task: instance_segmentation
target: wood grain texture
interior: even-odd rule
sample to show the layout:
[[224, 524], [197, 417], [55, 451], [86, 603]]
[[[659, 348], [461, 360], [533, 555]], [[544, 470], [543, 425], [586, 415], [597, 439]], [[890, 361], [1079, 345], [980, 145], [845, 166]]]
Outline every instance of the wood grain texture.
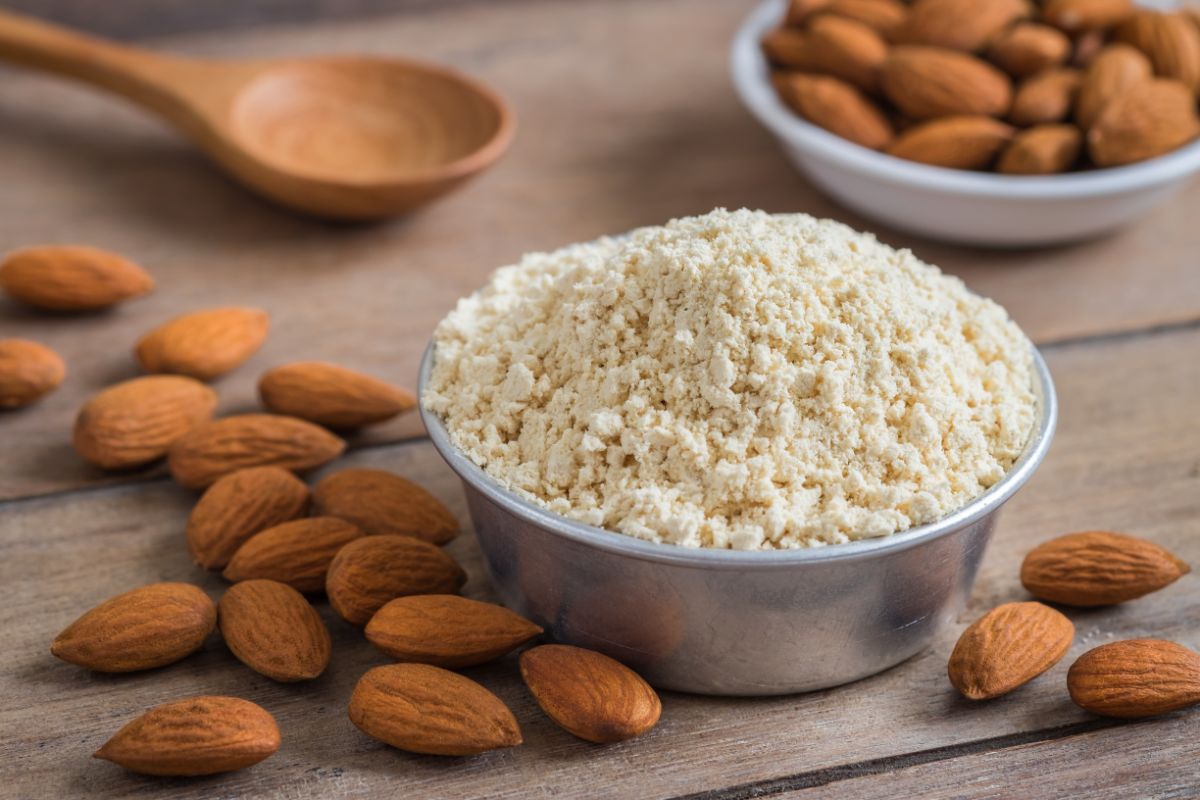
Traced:
[[[134, 110], [81, 88], [6, 69], [0, 76], [0, 251], [38, 242], [86, 242], [120, 251], [145, 265], [159, 281], [157, 293], [106, 314], [66, 318], [35, 315], [0, 300], [0, 335], [39, 339], [61, 351], [70, 373], [62, 389], [24, 413], [0, 415], [0, 436], [8, 456], [0, 462], [0, 500], [146, 478], [146, 473], [113, 476], [85, 467], [69, 450], [71, 418], [88, 395], [136, 372], [129, 351], [138, 335], [179, 312], [220, 304], [252, 304], [272, 312], [274, 327], [263, 352], [217, 384], [223, 414], [254, 407], [253, 382], [266, 367], [297, 359], [329, 359], [411, 387], [421, 351], [433, 327], [458, 298], [480, 286], [491, 270], [529, 252], [725, 205], [834, 216], [862, 229], [875, 226], [822, 198], [789, 167], [771, 140], [739, 105], [726, 76], [726, 43], [750, 4], [711, 0], [654, 0], [645, 3], [529, 2], [453, 5], [443, 11], [371, 21], [200, 36], [160, 43], [173, 51], [208, 56], [274, 56], [320, 52], [368, 52], [431, 57], [459, 67], [495, 85], [516, 106], [520, 128], [511, 153], [479, 181], [422, 213], [393, 224], [373, 227], [321, 225], [282, 213], [229, 183], [177, 138]], [[1194, 266], [1200, 231], [1190, 218], [1200, 196], [1195, 184], [1147, 220], [1102, 241], [1045, 251], [985, 252], [933, 244], [881, 230], [881, 237], [963, 276], [972, 287], [1001, 301], [1034, 338], [1044, 342], [1200, 319], [1200, 272]], [[420, 432], [410, 415], [365, 435], [364, 442], [394, 441]], [[686, 35], [686, 46], [662, 46]]]
[[[344, 709], [355, 680], [368, 668], [387, 661], [320, 603], [334, 640], [333, 662], [324, 676], [304, 686], [279, 686], [243, 667], [214, 639], [196, 656], [150, 674], [105, 678], [56, 662], [47, 654], [48, 641], [78, 613], [102, 598], [150, 580], [193, 580], [218, 596], [223, 583], [189, 564], [182, 532], [192, 496], [163, 481], [78, 494], [67, 504], [53, 497], [8, 503], [0, 509], [0, 583], [9, 599], [0, 607], [0, 627], [8, 635], [0, 653], [0, 759], [6, 764], [6, 792], [18, 797], [593, 797], [602, 785], [606, 795], [641, 799], [714, 792], [711, 797], [753, 796], [721, 791], [742, 785], [788, 787], [787, 778], [816, 773], [857, 779], [854, 765], [877, 764], [885, 771], [917, 763], [898, 777], [911, 783], [866, 783], [859, 796], [948, 796], [962, 783], [983, 794], [997, 774], [1007, 780], [1041, 780], [1071, 739], [1045, 744], [1046, 761], [1013, 746], [1095, 730], [1090, 762], [1116, 751], [1126, 796], [1147, 796], [1194, 771], [1195, 715], [1125, 728], [1098, 721], [1070, 704], [1064, 679], [1072, 659], [1103, 641], [1151, 634], [1200, 647], [1200, 593], [1195, 572], [1161, 592], [1112, 610], [1070, 611], [1079, 635], [1064, 662], [1017, 692], [985, 705], [961, 700], [945, 677], [945, 662], [960, 629], [996, 603], [1025, 598], [1017, 577], [1021, 556], [1037, 543], [1063, 531], [1103, 526], [1148, 537], [1200, 565], [1200, 428], [1195, 423], [1194, 397], [1200, 392], [1200, 331], [1168, 332], [1088, 345], [1052, 347], [1048, 355], [1062, 401], [1062, 428], [1043, 468], [1001, 514], [970, 608], [931, 650], [886, 673], [840, 689], [775, 699], [708, 698], [665, 694], [662, 723], [647, 736], [605, 749], [583, 743], [551, 724], [521, 686], [513, 657], [466, 672], [494, 691], [513, 709], [525, 735], [525, 746], [464, 760], [411, 756], [383, 747], [354, 730]], [[219, 779], [150, 781], [89, 760], [90, 751], [142, 708], [189, 693], [232, 693], [260, 703], [278, 717], [284, 744], [278, 755], [254, 768]], [[362, 450], [339, 463], [385, 467], [411, 477], [444, 501], [465, 522], [464, 501], [454, 476], [425, 441]], [[473, 535], [464, 534], [447, 547], [469, 572], [465, 595], [490, 597]], [[1044, 764], [1018, 779], [987, 753], [1009, 747], [1008, 764]], [[1090, 777], [1072, 764], [1061, 768], [1066, 786], [1080, 786]], [[910, 754], [933, 751], [941, 762], [925, 770]], [[1138, 756], [1151, 744], [1180, 759]]]

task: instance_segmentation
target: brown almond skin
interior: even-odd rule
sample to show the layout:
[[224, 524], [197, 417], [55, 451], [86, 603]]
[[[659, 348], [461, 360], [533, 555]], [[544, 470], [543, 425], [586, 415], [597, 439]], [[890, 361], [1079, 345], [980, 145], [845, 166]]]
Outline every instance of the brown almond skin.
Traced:
[[1070, 696], [1079, 707], [1096, 714], [1116, 718], [1132, 719], [1156, 716], [1200, 704], [1200, 654], [1170, 641], [1155, 639], [1133, 639], [1106, 644], [1084, 653], [1070, 668], [1067, 680]]
[[1008, 693], [1032, 680], [1059, 662], [1069, 650], [1075, 634], [1074, 625], [1060, 612], [1035, 601], [1002, 604], [986, 614], [966, 629], [957, 642], [948, 663], [948, 675], [951, 682], [965, 697], [974, 700], [990, 699]]
[[862, 23], [845, 17], [822, 15], [810, 21], [807, 30], [807, 43], [803, 60], [808, 70], [839, 78], [867, 93], [877, 92], [879, 83], [879, 70], [887, 55], [887, 45], [873, 29]]
[[384, 604], [397, 597], [420, 594], [455, 594], [466, 581], [466, 574], [454, 559], [432, 544], [407, 536], [380, 535], [364, 537], [351, 542], [342, 548], [330, 564], [326, 580], [326, 591], [331, 605], [342, 618], [354, 625], [364, 626]]
[[255, 534], [305, 515], [310, 504], [310, 491], [304, 483], [289, 471], [276, 466], [266, 466], [238, 470], [219, 479], [205, 491], [189, 516], [186, 532], [189, 553], [198, 565], [207, 569], [222, 569], [227, 565], [235, 552]]
[[1113, 32], [1115, 41], [1128, 43], [1143, 52], [1153, 65], [1155, 74], [1161, 77], [1177, 79], [1194, 92], [1200, 87], [1200, 30], [1188, 19], [1180, 14], [1141, 9], [1121, 23]]
[[1083, 134], [1077, 126], [1066, 124], [1037, 125], [1018, 133], [1002, 154], [997, 164], [997, 171], [1004, 174], [1025, 175], [1049, 175], [1067, 171], [1078, 159], [1083, 147]]
[[489, 662], [508, 653], [543, 633], [542, 628], [503, 607], [453, 595], [416, 595], [392, 599], [370, 619], [365, 629], [366, 638], [384, 653], [400, 661], [424, 663], [451, 669], [459, 669]]
[[1023, 82], [1016, 90], [1009, 115], [1009, 120], [1020, 127], [1061, 122], [1069, 117], [1082, 81], [1082, 73], [1074, 68], [1061, 68], [1041, 73]]
[[218, 617], [221, 633], [228, 647], [241, 662], [262, 675], [280, 682], [294, 682], [313, 679], [322, 674], [330, 662], [332, 645], [330, 636], [318, 613], [297, 590], [282, 583], [269, 580], [248, 580], [234, 585], [223, 595], [218, 606]]
[[259, 379], [259, 393], [264, 405], [273, 412], [302, 418], [332, 428], [353, 429], [383, 422], [415, 407], [416, 399], [412, 393], [371, 376], [325, 362], [296, 362], [271, 369]]
[[1047, 69], [1062, 65], [1071, 56], [1072, 46], [1070, 39], [1060, 31], [1052, 27], [1035, 23], [1022, 23], [1000, 33], [989, 43], [987, 57], [1015, 78], [1025, 78]]
[[256, 466], [276, 466], [293, 471], [303, 471], [317, 467], [340, 455], [345, 449], [345, 442], [326, 430], [309, 422], [286, 416], [262, 414], [246, 414], [222, 418], [197, 426], [172, 444], [168, 454], [168, 465], [175, 480], [185, 488], [204, 489], [228, 473]]
[[993, 163], [1000, 152], [1013, 138], [1015, 131], [1011, 126], [989, 117], [969, 116], [937, 119], [912, 127], [900, 134], [887, 150], [890, 155], [930, 165], [961, 169], [985, 169]]
[[1102, 49], [1093, 59], [1086, 69], [1075, 101], [1074, 118], [1085, 130], [1091, 127], [1109, 102], [1127, 88], [1152, 79], [1153, 67], [1145, 55], [1132, 46], [1123, 44], [1113, 44]]
[[321, 479], [313, 489], [314, 505], [317, 513], [338, 517], [354, 523], [369, 535], [401, 535], [410, 536], [438, 545], [447, 543], [458, 534], [459, 524], [453, 514], [434, 496], [418, 485], [398, 475], [384, 470], [365, 468], [351, 468], [337, 471]]
[[1028, 16], [1030, 9], [1025, 0], [989, 0], [985, 3], [978, 0], [916, 0], [910, 7], [905, 23], [894, 30], [892, 38], [897, 43], [928, 45], [969, 52], [981, 50], [993, 37], [1016, 20]]
[[358, 527], [349, 522], [331, 517], [312, 517], [283, 523], [255, 534], [236, 551], [222, 574], [226, 579], [235, 582], [253, 579], [269, 579], [284, 583], [301, 592], [314, 593], [324, 591], [326, 574], [333, 559], [343, 546], [365, 535]]
[[814, 14], [827, 8], [833, 0], [790, 0], [784, 22], [785, 26], [792, 27], [801, 27]]
[[905, 22], [908, 12], [907, 6], [898, 0], [832, 0], [824, 10], [830, 14], [851, 19], [868, 26], [886, 38]]
[[775, 76], [774, 83], [783, 101], [806, 120], [843, 138], [870, 149], [882, 149], [892, 140], [894, 133], [891, 125], [881, 110], [851, 85], [832, 77], [797, 73], [780, 73]]
[[92, 396], [83, 406], [76, 417], [73, 438], [75, 450], [86, 461], [106, 469], [126, 469], [143, 465], [165, 456], [171, 444], [199, 424], [209, 421], [217, 404], [217, 395], [211, 388], [191, 378], [172, 375], [152, 375], [133, 379], [109, 387]]
[[62, 660], [100, 672], [117, 673], [137, 671], [163, 666], [179, 660], [199, 649], [216, 625], [216, 609], [209, 597], [198, 587], [182, 583], [157, 583], [141, 587], [111, 598], [87, 612], [59, 634], [51, 645], [51, 653]]
[[120, 729], [93, 757], [110, 761], [134, 772], [159, 776], [195, 776], [215, 774], [245, 768], [262, 761], [277, 751], [281, 742], [280, 733], [273, 717], [264, 709], [249, 701], [233, 697], [199, 696], [156, 706]]
[[141, 267], [115, 253], [88, 246], [38, 246], [19, 250], [8, 255], [0, 265], [0, 287], [16, 300], [39, 309], [61, 312], [74, 312], [98, 310], [148, 293], [154, 288], [154, 281]]
[[1129, 87], [1118, 94], [1107, 104], [1087, 133], [1088, 152], [1094, 162], [1101, 167], [1119, 166], [1150, 159], [1177, 149], [1200, 135], [1200, 120], [1192, 91], [1180, 82], [1166, 79], [1153, 79]]
[[1167, 586], [1190, 571], [1190, 567], [1164, 548], [1154, 543], [1128, 535], [1110, 532], [1092, 531], [1064, 535], [1041, 544], [1027, 554], [1022, 564], [1020, 578], [1025, 588], [1038, 599], [1078, 607], [1090, 607], [1116, 604], [1138, 598]]
[[520, 670], [524, 681], [540, 707], [559, 725], [579, 738], [596, 743], [609, 743], [623, 741], [645, 733], [657, 723], [661, 714], [661, 701], [653, 689], [635, 672], [615, 660], [597, 652], [567, 645], [549, 644], [527, 650], [520, 656]]
[[881, 84], [884, 94], [905, 115], [916, 120], [965, 115], [1002, 116], [1007, 112], [1012, 101], [1011, 81], [1004, 73], [982, 60], [963, 53], [925, 46], [901, 46], [892, 49], [882, 67]]
[[182, 374], [207, 381], [233, 370], [256, 352], [265, 340], [270, 320], [266, 312], [256, 308], [242, 307], [222, 307], [193, 312], [174, 318], [144, 335], [137, 344], [134, 355], [146, 372]]
[[352, 694], [348, 708], [351, 721], [366, 734], [401, 750], [432, 755], [465, 756], [522, 744], [521, 730], [511, 712], [499, 698], [477, 683], [453, 672], [423, 664], [398, 664], [370, 669], [359, 681]]
[[1069, 33], [1092, 30], [1104, 30], [1112, 27], [1126, 18], [1134, 11], [1133, 0], [1046, 0], [1042, 8], [1041, 16], [1044, 21]]
[[0, 340], [0, 410], [19, 408], [32, 404], [57, 388], [65, 378], [66, 368], [60, 356], [48, 347], [29, 340], [12, 338]]

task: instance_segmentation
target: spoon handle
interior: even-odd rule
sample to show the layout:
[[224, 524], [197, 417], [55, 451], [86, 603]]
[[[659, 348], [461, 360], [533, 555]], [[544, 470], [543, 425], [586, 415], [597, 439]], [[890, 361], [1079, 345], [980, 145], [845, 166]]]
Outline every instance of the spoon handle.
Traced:
[[187, 61], [157, 54], [107, 41], [6, 11], [0, 11], [0, 59], [82, 81], [125, 97], [152, 110], [171, 116], [179, 113], [181, 104], [176, 82], [181, 71], [186, 71]]

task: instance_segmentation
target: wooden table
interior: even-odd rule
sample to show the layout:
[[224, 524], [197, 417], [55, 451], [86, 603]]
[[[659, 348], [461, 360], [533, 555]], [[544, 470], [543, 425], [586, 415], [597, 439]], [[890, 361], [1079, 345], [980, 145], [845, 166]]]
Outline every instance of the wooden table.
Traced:
[[[181, 534], [193, 496], [166, 481], [160, 468], [114, 476], [84, 466], [70, 450], [70, 422], [84, 397], [136, 372], [129, 351], [138, 333], [183, 310], [224, 303], [258, 304], [273, 313], [273, 333], [261, 354], [216, 384], [225, 413], [253, 408], [255, 376], [272, 364], [305, 357], [335, 360], [409, 384], [431, 328], [457, 299], [518, 254], [725, 205], [808, 212], [874, 227], [818, 195], [787, 166], [769, 138], [741, 110], [726, 79], [726, 43], [749, 5], [722, 0], [455, 4], [390, 17], [206, 34], [160, 42], [171, 49], [205, 55], [263, 55], [340, 50], [420, 55], [451, 62], [492, 82], [514, 102], [522, 123], [514, 149], [496, 170], [429, 211], [383, 227], [334, 227], [290, 216], [242, 192], [138, 111], [52, 79], [4, 71], [0, 91], [0, 249], [45, 242], [84, 242], [117, 249], [145, 264], [159, 280], [156, 294], [106, 314], [50, 318], [0, 303], [0, 335], [40, 339], [63, 353], [71, 373], [63, 387], [32, 410], [0, 416], [0, 631], [1, 797], [707, 797], [1193, 797], [1200, 789], [1200, 746], [1195, 712], [1132, 725], [1091, 717], [1070, 704], [1064, 685], [1067, 664], [1086, 649], [1116, 638], [1153, 635], [1200, 647], [1200, 591], [1194, 574], [1158, 594], [1116, 609], [1072, 614], [1080, 635], [1066, 660], [1032, 685], [990, 704], [959, 700], [944, 676], [945, 659], [962, 626], [996, 603], [1023, 598], [1016, 566], [1033, 543], [1069, 530], [1104, 527], [1144, 535], [1200, 565], [1200, 227], [1195, 221], [1200, 183], [1143, 222], [1101, 241], [1043, 251], [987, 252], [947, 247], [880, 229], [884, 240], [913, 249], [1004, 304], [1044, 350], [1063, 400], [1060, 432], [1045, 466], [1004, 512], [968, 611], [928, 652], [882, 675], [836, 690], [775, 699], [719, 699], [667, 694], [662, 723], [645, 738], [605, 748], [584, 744], [547, 722], [524, 691], [511, 659], [470, 672], [511, 705], [525, 732], [525, 746], [465, 760], [418, 757], [392, 750], [358, 733], [344, 713], [350, 688], [365, 669], [385, 659], [324, 609], [337, 645], [329, 673], [308, 685], [276, 685], [239, 665], [215, 638], [198, 655], [151, 674], [95, 676], [49, 657], [48, 642], [80, 612], [109, 595], [154, 580], [193, 580], [218, 595], [223, 582], [189, 564]], [[193, 693], [238, 693], [276, 714], [285, 737], [281, 753], [253, 769], [213, 779], [163, 781], [138, 777], [88, 757], [118, 726], [152, 704]], [[459, 486], [409, 416], [360, 437], [344, 462], [382, 465], [422, 482], [467, 520]], [[469, 570], [468, 596], [490, 596], [473, 537], [467, 532], [449, 547]]]

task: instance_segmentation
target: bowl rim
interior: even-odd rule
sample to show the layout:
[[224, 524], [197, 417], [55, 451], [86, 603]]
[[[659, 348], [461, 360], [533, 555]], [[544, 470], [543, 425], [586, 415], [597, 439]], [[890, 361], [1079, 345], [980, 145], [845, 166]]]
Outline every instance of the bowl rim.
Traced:
[[751, 551], [690, 547], [648, 541], [568, 519], [525, 500], [501, 484], [456, 448], [440, 418], [426, 407], [424, 397], [435, 354], [435, 342], [431, 341], [421, 359], [418, 382], [418, 405], [420, 415], [435, 449], [464, 483], [507, 512], [528, 523], [578, 544], [641, 560], [704, 569], [785, 568], [807, 563], [866, 559], [905, 550], [962, 529], [995, 512], [1032, 476], [1048, 452], [1058, 421], [1058, 400], [1049, 369], [1036, 347], [1030, 344], [1035, 377], [1035, 392], [1038, 414], [1023, 452], [1002, 479], [965, 506], [936, 521], [887, 536], [809, 548]]
[[769, 67], [759, 45], [762, 36], [782, 19], [786, 0], [765, 0], [750, 12], [733, 38], [730, 53], [730, 71], [734, 88], [745, 106], [758, 121], [786, 145], [801, 148], [822, 159], [847, 169], [898, 185], [919, 187], [967, 196], [996, 197], [1041, 201], [1118, 194], [1181, 180], [1200, 168], [1200, 138], [1162, 156], [1130, 165], [1049, 176], [1015, 176], [946, 168], [911, 162], [861, 146], [807, 122], [784, 105], [769, 82]]

